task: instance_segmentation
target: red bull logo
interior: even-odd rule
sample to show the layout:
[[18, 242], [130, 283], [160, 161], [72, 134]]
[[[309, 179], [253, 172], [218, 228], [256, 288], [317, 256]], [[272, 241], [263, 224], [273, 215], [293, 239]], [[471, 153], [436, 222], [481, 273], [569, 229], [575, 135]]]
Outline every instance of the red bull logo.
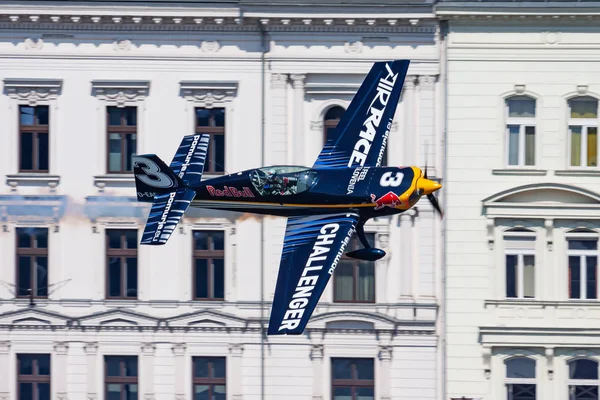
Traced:
[[373, 203], [375, 206], [375, 210], [379, 210], [385, 207], [395, 208], [396, 207], [402, 205], [402, 202], [398, 196], [398, 195], [391, 191], [390, 191], [376, 200], [376, 195], [372, 194], [370, 195]]

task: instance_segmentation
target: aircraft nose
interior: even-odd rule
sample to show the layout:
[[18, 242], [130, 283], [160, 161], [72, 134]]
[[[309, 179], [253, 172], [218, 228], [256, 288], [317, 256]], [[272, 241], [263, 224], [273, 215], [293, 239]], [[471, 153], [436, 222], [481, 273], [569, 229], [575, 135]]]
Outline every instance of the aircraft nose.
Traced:
[[434, 181], [427, 179], [422, 178], [420, 179], [419, 179], [417, 184], [418, 188], [422, 190], [422, 195], [428, 195], [440, 189], [441, 189], [442, 186], [438, 183]]

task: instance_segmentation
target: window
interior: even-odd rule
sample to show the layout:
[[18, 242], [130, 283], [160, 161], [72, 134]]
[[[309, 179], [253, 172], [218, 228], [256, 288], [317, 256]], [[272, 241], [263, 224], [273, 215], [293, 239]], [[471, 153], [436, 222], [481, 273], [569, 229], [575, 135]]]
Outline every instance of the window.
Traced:
[[506, 379], [505, 381], [507, 393], [506, 400], [536, 400], [536, 370], [536, 363], [534, 360], [524, 357], [509, 358], [505, 363], [506, 369]]
[[332, 400], [374, 400], [374, 360], [365, 358], [332, 358]]
[[22, 400], [50, 400], [51, 370], [50, 371], [51, 359], [50, 354], [17, 354], [17, 391], [18, 389], [17, 399]]
[[512, 230], [504, 237], [505, 249], [506, 283], [506, 298], [535, 298], [535, 237], [533, 233], [526, 236], [528, 232], [524, 230], [518, 231]]
[[568, 388], [569, 390], [569, 400], [598, 400], [598, 364], [596, 361], [588, 359], [575, 359], [568, 362], [569, 372]]
[[225, 108], [206, 109], [202, 108], [196, 108], [196, 126], [195, 130], [197, 134], [210, 134], [210, 139], [206, 163], [204, 167], [204, 173], [221, 174], [225, 171]]
[[194, 400], [226, 400], [226, 360], [222, 357], [193, 357], [193, 395]]
[[138, 281], [137, 250], [137, 230], [131, 229], [118, 230], [116, 229], [106, 229], [106, 236], [107, 268], [107, 280], [106, 284], [107, 298], [130, 299], [137, 299]]
[[107, 109], [107, 121], [108, 153], [108, 173], [129, 173], [133, 171], [132, 162], [132, 156], [136, 154], [137, 126], [137, 107], [121, 107], [109, 106]]
[[536, 100], [527, 96], [514, 96], [506, 99], [507, 127], [506, 126], [507, 137], [507, 147], [508, 165], [513, 166], [533, 166], [535, 163], [535, 135], [536, 129], [535, 125], [536, 107]]
[[17, 242], [17, 269], [16, 273], [17, 289], [17, 297], [25, 297], [30, 296], [43, 298], [48, 296], [48, 228], [16, 228]]
[[[344, 254], [341, 258], [339, 263], [334, 273], [334, 302], [354, 302], [375, 303], [375, 262], [355, 259], [348, 257]], [[354, 235], [347, 247], [346, 252], [356, 250], [362, 247], [356, 235]], [[374, 243], [374, 233], [366, 234], [369, 243]]]
[[569, 121], [570, 141], [570, 165], [577, 167], [598, 167], [598, 162], [597, 158], [598, 152], [598, 142], [597, 138], [598, 134], [598, 100], [587, 96], [583, 96], [569, 100], [570, 117]]
[[570, 238], [568, 241], [568, 257], [569, 279], [569, 299], [596, 299], [598, 282], [597, 275], [597, 238]]
[[326, 142], [329, 135], [333, 133], [339, 122], [345, 112], [345, 108], [338, 106], [333, 106], [326, 112], [323, 123], [323, 127], [324, 143]]
[[105, 356], [105, 400], [137, 400], [138, 396], [138, 363], [137, 356]]
[[199, 230], [193, 232], [193, 244], [194, 286], [193, 291], [194, 299], [199, 300], [224, 300], [224, 231], [213, 231]]
[[19, 107], [19, 125], [20, 147], [19, 172], [30, 172], [43, 173], [49, 171], [49, 106], [37, 106], [35, 107], [23, 105]]

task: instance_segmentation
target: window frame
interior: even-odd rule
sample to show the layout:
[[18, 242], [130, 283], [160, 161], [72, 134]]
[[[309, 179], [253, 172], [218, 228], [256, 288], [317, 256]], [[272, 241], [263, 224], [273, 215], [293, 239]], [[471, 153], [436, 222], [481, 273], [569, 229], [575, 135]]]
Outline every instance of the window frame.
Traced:
[[[105, 241], [105, 300], [128, 300], [133, 301], [138, 299], [139, 295], [139, 266], [138, 249], [139, 245], [138, 241], [139, 237], [139, 233], [138, 229], [132, 228], [107, 228], [104, 233]], [[119, 296], [110, 296], [110, 258], [120, 258], [121, 287]], [[127, 263], [122, 260], [124, 260], [135, 257], [137, 270], [136, 277], [136, 296], [126, 296], [127, 290], [127, 277]], [[121, 248], [110, 248], [110, 241], [108, 236], [110, 231], [115, 232], [121, 232]], [[126, 240], [125, 231], [135, 231], [136, 235], [136, 248], [134, 249], [125, 248]]]
[[[18, 169], [19, 173], [40, 173], [49, 174], [50, 166], [51, 161], [50, 156], [50, 135], [51, 113], [51, 109], [50, 105], [44, 104], [40, 104], [33, 106], [25, 104], [20, 104], [17, 106], [18, 118], [18, 140], [19, 144], [18, 161]], [[32, 140], [32, 169], [23, 169], [22, 166], [23, 155], [22, 138], [25, 133], [30, 133], [33, 135]], [[39, 169], [39, 139], [38, 135], [41, 133], [47, 135], [48, 145], [47, 153], [48, 169]], [[22, 125], [21, 120], [21, 108], [34, 108], [34, 125]], [[47, 108], [48, 116], [48, 125], [40, 125], [39, 122], [38, 110], [42, 107]]]
[[[581, 96], [575, 96], [567, 99], [567, 128], [568, 136], [567, 140], [568, 148], [567, 167], [573, 169], [597, 169], [600, 165], [600, 136], [600, 125], [597, 118], [600, 116], [600, 100], [595, 97], [587, 95], [583, 95]], [[584, 101], [586, 98], [596, 102], [596, 118], [571, 118], [572, 110], [571, 101]], [[598, 166], [588, 166], [587, 163], [587, 136], [587, 132], [589, 127], [596, 128], [597, 136], [597, 140], [596, 157]], [[572, 165], [572, 127], [581, 127], [581, 132], [580, 165]]]
[[[106, 355], [103, 357], [104, 371], [104, 398], [108, 399], [108, 386], [112, 384], [119, 385], [121, 386], [121, 400], [129, 400], [124, 396], [123, 385], [130, 385], [135, 384], [137, 387], [137, 398], [140, 399], [140, 385], [139, 381], [140, 371], [140, 361], [138, 355]], [[123, 373], [123, 362], [127, 359], [135, 359], [137, 365], [136, 370], [136, 376], [126, 376], [122, 375], [118, 376], [108, 376], [108, 360], [112, 358], [119, 358], [119, 366], [120, 374]]]
[[[106, 138], [106, 173], [110, 175], [113, 174], [133, 174], [133, 162], [131, 161], [132, 170], [130, 171], [126, 170], [127, 161], [125, 156], [126, 152], [126, 139], [128, 135], [135, 135], [136, 147], [131, 156], [137, 154], [139, 137], [138, 130], [139, 125], [138, 106], [128, 106], [120, 107], [116, 105], [106, 105], [105, 110], [106, 124], [105, 128]], [[121, 166], [120, 171], [111, 171], [110, 166], [110, 134], [120, 134]], [[116, 109], [121, 111], [120, 125], [110, 125], [110, 109]], [[136, 125], [125, 125], [125, 113], [127, 109], [133, 109], [135, 114], [136, 121]]]
[[[566, 233], [566, 255], [567, 277], [568, 286], [567, 297], [568, 301], [592, 301], [600, 299], [600, 279], [598, 266], [598, 262], [600, 262], [600, 239], [599, 235], [593, 232], [579, 232], [575, 233]], [[576, 298], [571, 298], [571, 281], [569, 260], [571, 256], [580, 256], [580, 297]], [[597, 264], [596, 269], [596, 298], [587, 298], [587, 271], [586, 269], [588, 256], [596, 257]], [[594, 238], [596, 241], [596, 250], [579, 250], [569, 249], [569, 241], [574, 240], [589, 240]], [[586, 263], [584, 266], [582, 263], [582, 257], [585, 257]]]
[[[223, 106], [213, 107], [209, 108], [205, 106], [196, 106], [193, 108], [194, 126], [194, 134], [208, 134], [209, 138], [208, 151], [203, 173], [207, 175], [225, 175], [226, 171], [226, 154], [227, 150], [226, 143], [227, 113], [227, 108], [224, 104]], [[223, 110], [223, 126], [199, 126], [198, 121], [198, 110], [204, 110], [210, 112], [209, 121], [214, 121], [215, 117], [212, 112], [215, 110]], [[223, 136], [223, 171], [217, 171], [213, 169], [213, 164], [216, 168], [215, 151], [216, 153], [215, 136]]]
[[[30, 383], [33, 385], [32, 394], [32, 398], [37, 398], [36, 394], [38, 393], [38, 384], [48, 384], [50, 398], [52, 398], [52, 355], [45, 353], [16, 353], [16, 385], [17, 399], [21, 399], [20, 386], [21, 383]], [[32, 367], [32, 375], [22, 375], [20, 371], [21, 356], [41, 357], [40, 356], [48, 357], [48, 361], [49, 371], [48, 375], [39, 375], [39, 360], [35, 357]]]
[[[226, 292], [226, 260], [225, 253], [227, 236], [225, 229], [193, 229], [191, 233], [192, 243], [192, 301], [224, 301]], [[208, 284], [208, 297], [205, 298], [197, 296], [198, 291], [196, 285], [196, 276], [197, 272], [196, 263], [196, 259], [204, 259], [206, 260], [223, 259], [223, 298], [214, 297], [215, 284], [214, 275], [214, 263], [209, 263], [207, 272], [208, 276], [207, 280]], [[213, 240], [211, 234], [218, 232], [223, 234], [223, 250], [196, 250], [196, 243], [195, 232], [205, 232], [208, 234], [209, 242], [209, 247], [212, 240]]]
[[[46, 227], [17, 227], [15, 230], [16, 243], [15, 244], [15, 280], [16, 298], [28, 298], [47, 299], [49, 296], [49, 291], [50, 285], [49, 281], [50, 263], [49, 251], [50, 241], [49, 229]], [[30, 240], [32, 247], [19, 247], [19, 231], [28, 229], [40, 229], [45, 231], [47, 244], [46, 248], [33, 247], [37, 240], [37, 235], [29, 234]], [[30, 287], [31, 293], [25, 294], [19, 294], [20, 290], [19, 281], [20, 283], [20, 267], [19, 258], [21, 257], [28, 257], [30, 261]], [[46, 295], [38, 296], [39, 289], [37, 286], [37, 271], [34, 266], [34, 262], [37, 257], [46, 257], [46, 271], [47, 275], [46, 282]]]
[[[373, 388], [373, 399], [376, 399], [376, 372], [375, 359], [370, 357], [330, 357], [330, 387], [331, 399], [335, 399], [335, 388], [339, 387], [346, 388], [351, 388], [352, 400], [357, 400], [355, 389], [360, 388]], [[334, 376], [335, 371], [334, 366], [334, 360], [350, 360], [351, 366], [351, 371], [352, 379], [335, 379]], [[371, 360], [373, 363], [373, 380], [362, 379], [358, 379], [358, 371], [356, 363], [356, 360]]]
[[[339, 263], [334, 272], [332, 288], [333, 292], [333, 302], [341, 304], [377, 304], [377, 261], [371, 261], [361, 260], [349, 257], [345, 254], [343, 254], [340, 259], [340, 263], [343, 261], [351, 262], [353, 266], [353, 275], [352, 279], [353, 285], [353, 289], [352, 300], [336, 300], [336, 274], [340, 270]], [[367, 262], [371, 264], [373, 271], [373, 300], [357, 300], [357, 289], [359, 281], [358, 272], [358, 267], [361, 262]], [[344, 253], [361, 248], [363, 247], [356, 235], [354, 235], [348, 244]], [[370, 243], [375, 243], [376, 236], [376, 232], [365, 232], [365, 234]], [[355, 248], [351, 246], [356, 245]]]
[[[504, 360], [505, 375], [504, 380], [504, 385], [506, 392], [507, 400], [512, 400], [511, 395], [509, 398], [509, 387], [516, 385], [535, 385], [535, 396], [537, 397], [538, 392], [537, 377], [537, 369], [538, 365], [537, 360], [531, 357], [525, 356], [514, 356]], [[508, 362], [516, 359], [526, 359], [534, 362], [534, 378], [508, 378]]]
[[[196, 385], [201, 385], [209, 387], [209, 398], [213, 399], [212, 398], [213, 391], [215, 386], [225, 386], [225, 395], [227, 398], [227, 357], [221, 356], [192, 356], [192, 370], [191, 368], [192, 375], [191, 384], [192, 382], [192, 398], [194, 398]], [[209, 359], [209, 377], [198, 377], [195, 375], [196, 367], [196, 362], [201, 359]], [[222, 377], [210, 377], [211, 371], [214, 371], [213, 362], [214, 359], [219, 359], [224, 361], [224, 366], [225, 376], [221, 378]]]
[[[535, 168], [538, 164], [538, 143], [537, 121], [538, 99], [532, 96], [525, 94], [514, 94], [504, 98], [505, 140], [505, 164], [507, 168]], [[512, 100], [518, 100], [521, 98], [526, 99], [534, 102], [534, 117], [510, 117], [510, 109], [509, 102]], [[518, 159], [517, 164], [510, 164], [510, 126], [519, 126]], [[529, 165], [525, 165], [526, 159], [526, 128], [534, 128], [534, 157], [533, 164]]]
[[[504, 279], [505, 283], [504, 298], [512, 300], [535, 300], [537, 297], [537, 264], [538, 260], [537, 255], [537, 237], [536, 232], [526, 229], [521, 229], [517, 230], [511, 229], [504, 233]], [[524, 297], [524, 269], [525, 265], [524, 260], [525, 256], [534, 256], [534, 272], [533, 285], [534, 297]], [[507, 256], [517, 256], [516, 273], [517, 284], [515, 297], [508, 297], [508, 267]], [[533, 249], [519, 248], [510, 248], [508, 238], [525, 242], [533, 242]]]
[[[600, 399], [600, 362], [594, 358], [590, 357], [576, 357], [566, 361], [567, 371], [566, 377], [567, 395], [569, 400], [575, 400], [575, 398], [571, 393], [571, 387], [576, 386], [594, 386], [598, 388], [599, 397]], [[580, 360], [587, 360], [595, 362], [598, 369], [598, 375], [599, 379], [595, 380], [585, 379], [573, 379], [569, 378], [570, 373], [570, 369], [571, 363], [575, 362]]]

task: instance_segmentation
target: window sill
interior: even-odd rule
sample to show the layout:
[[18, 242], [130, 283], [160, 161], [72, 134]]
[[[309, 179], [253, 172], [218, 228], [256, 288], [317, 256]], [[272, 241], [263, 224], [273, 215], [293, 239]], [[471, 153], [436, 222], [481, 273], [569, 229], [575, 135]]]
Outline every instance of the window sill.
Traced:
[[555, 173], [556, 176], [600, 176], [600, 169], [595, 168], [591, 168], [589, 169], [576, 169], [560, 170], [556, 170]]
[[539, 169], [517, 168], [505, 168], [503, 169], [493, 169], [491, 174], [498, 175], [511, 175], [532, 176], [543, 176], [547, 174], [547, 170]]
[[13, 192], [19, 186], [47, 186], [54, 190], [58, 185], [60, 181], [60, 176], [56, 175], [51, 175], [47, 173], [17, 173], [19, 174], [6, 175], [7, 181], [7, 185], [11, 186]]
[[133, 174], [105, 174], [107, 175], [94, 176], [94, 186], [95, 186], [102, 190], [106, 187], [123, 187], [130, 188], [135, 186], [135, 182]]

